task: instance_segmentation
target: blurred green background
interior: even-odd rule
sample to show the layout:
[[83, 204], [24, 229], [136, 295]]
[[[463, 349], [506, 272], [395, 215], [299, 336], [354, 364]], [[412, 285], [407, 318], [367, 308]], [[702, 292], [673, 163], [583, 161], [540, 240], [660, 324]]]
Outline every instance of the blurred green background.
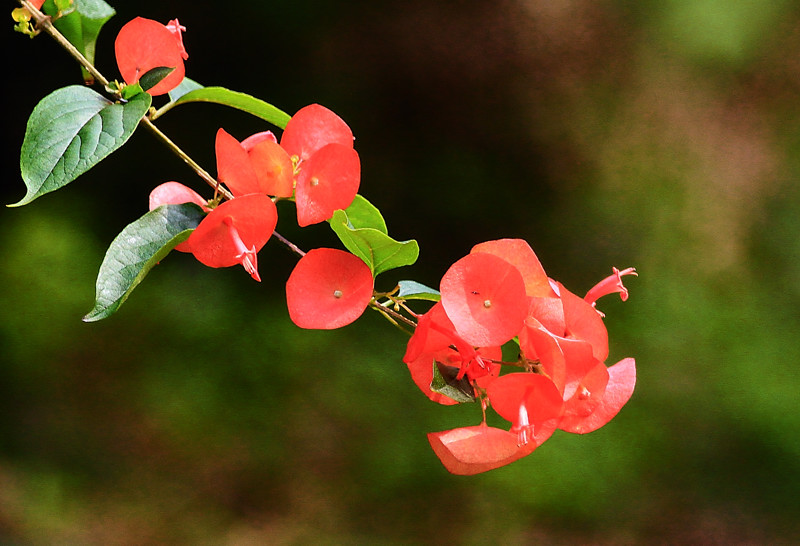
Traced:
[[[187, 75], [206, 85], [221, 85], [257, 96], [291, 113], [314, 101], [330, 106], [352, 126], [363, 165], [362, 193], [383, 211], [393, 237], [420, 241], [420, 263], [380, 278], [379, 289], [407, 277], [435, 286], [446, 269], [475, 243], [503, 236], [528, 239], [550, 275], [580, 294], [615, 267], [637, 266], [628, 303], [610, 297], [600, 303], [611, 335], [611, 362], [633, 355], [639, 367], [637, 390], [629, 403], [609, 425], [585, 437], [558, 433], [532, 456], [475, 478], [449, 476], [429, 449], [424, 433], [479, 422], [478, 407], [438, 407], [417, 391], [401, 361], [406, 337], [372, 312], [340, 332], [304, 332], [289, 322], [281, 289], [295, 258], [274, 240], [260, 254], [261, 285], [240, 269], [211, 270], [180, 253], [164, 259], [113, 318], [93, 325], [80, 322], [93, 303], [95, 276], [105, 249], [120, 229], [146, 211], [148, 190], [165, 180], [179, 180], [205, 191], [198, 178], [145, 132], [64, 190], [0, 214], [0, 544], [170, 544], [791, 544], [800, 537], [800, 434], [799, 389], [800, 219], [800, 3], [786, 0], [552, 1], [547, 0], [338, 2], [322, 1], [235, 3], [141, 1], [120, 6], [101, 34], [96, 64], [108, 77], [118, 78], [112, 54], [116, 30], [138, 14], [165, 22], [177, 16], [186, 27]], [[4, 201], [13, 204], [25, 194], [17, 163], [27, 117], [41, 97], [80, 78], [77, 68], [52, 40], [14, 34], [6, 25]], [[220, 125], [240, 139], [266, 126], [243, 114], [212, 105], [186, 105], [163, 117], [159, 127], [214, 173], [213, 138]], [[323, 225], [299, 231], [288, 205], [277, 228], [303, 248], [337, 243]]]

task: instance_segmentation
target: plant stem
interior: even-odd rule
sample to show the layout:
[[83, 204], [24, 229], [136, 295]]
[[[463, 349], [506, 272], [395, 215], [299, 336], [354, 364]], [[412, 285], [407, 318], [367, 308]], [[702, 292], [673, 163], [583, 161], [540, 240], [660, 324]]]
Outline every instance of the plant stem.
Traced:
[[84, 55], [67, 40], [55, 27], [52, 22], [51, 17], [44, 14], [26, 0], [18, 0], [21, 6], [27, 9], [31, 14], [36, 23], [37, 28], [41, 28], [55, 40], [75, 58], [100, 84], [107, 88], [110, 82], [86, 59]]

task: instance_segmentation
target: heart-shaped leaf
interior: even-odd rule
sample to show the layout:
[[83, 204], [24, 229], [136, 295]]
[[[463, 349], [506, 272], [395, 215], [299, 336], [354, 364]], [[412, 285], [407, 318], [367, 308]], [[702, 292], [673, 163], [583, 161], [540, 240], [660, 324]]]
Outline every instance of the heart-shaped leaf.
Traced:
[[20, 167], [22, 176], [27, 188], [27, 193], [23, 199], [12, 206], [20, 206], [29, 203], [41, 195], [59, 189], [87, 171], [125, 143], [133, 133], [151, 104], [150, 94], [140, 93], [124, 104], [111, 102], [96, 92], [83, 86], [73, 85], [55, 91], [38, 103], [29, 118], [20, 156]]
[[96, 284], [96, 295], [94, 308], [82, 319], [86, 322], [98, 321], [112, 315], [124, 302], [133, 290], [156, 264], [161, 260], [177, 245], [186, 240], [205, 215], [200, 207], [192, 203], [176, 205], [162, 205], [145, 214], [140, 218], [124, 228], [111, 244], [101, 265]]

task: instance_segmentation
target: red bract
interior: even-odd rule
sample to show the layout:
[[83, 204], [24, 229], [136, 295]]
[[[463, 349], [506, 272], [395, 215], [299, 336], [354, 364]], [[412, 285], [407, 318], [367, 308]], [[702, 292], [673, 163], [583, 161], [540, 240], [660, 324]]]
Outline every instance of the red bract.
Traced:
[[277, 212], [274, 204], [270, 198], [261, 194], [250, 194], [224, 202], [209, 213], [192, 233], [187, 241], [193, 255], [202, 263], [211, 267], [228, 267], [240, 263], [255, 280], [260, 281], [257, 265], [257, 254], [271, 236], [277, 224]]
[[492, 406], [499, 415], [512, 423], [511, 432], [518, 433], [518, 445], [524, 445], [530, 442], [540, 445], [551, 436], [556, 429], [564, 409], [564, 402], [555, 384], [547, 377], [537, 374], [520, 372], [503, 375], [492, 382], [487, 388], [487, 394]]
[[471, 253], [483, 252], [495, 255], [515, 266], [523, 278], [527, 295], [533, 297], [551, 297], [555, 296], [549, 280], [538, 258], [528, 243], [521, 239], [500, 239], [477, 244], [472, 248]]
[[348, 125], [336, 114], [327, 108], [318, 104], [312, 104], [297, 111], [287, 124], [280, 141], [281, 145], [290, 156], [296, 156], [298, 161], [306, 161], [317, 151], [326, 145], [333, 143], [337, 143], [349, 148], [353, 147], [354, 137]]
[[441, 432], [429, 433], [427, 436], [432, 449], [448, 471], [456, 475], [472, 475], [484, 472], [507, 465], [532, 452], [536, 446], [533, 442], [522, 446], [518, 445], [518, 434], [481, 424], [476, 426], [463, 427]]
[[528, 308], [524, 281], [519, 271], [506, 260], [487, 253], [474, 253], [460, 259], [447, 270], [440, 283], [441, 301], [458, 334], [474, 346], [499, 346], [513, 338], [522, 327]]
[[289, 156], [281, 146], [274, 141], [267, 139], [262, 139], [248, 144], [241, 143], [248, 151], [249, 158], [257, 176], [260, 190], [269, 195], [277, 197], [292, 197], [294, 189], [294, 180], [293, 165]]
[[585, 416], [577, 415], [565, 416], [559, 424], [559, 428], [568, 432], [583, 434], [599, 429], [611, 420], [630, 399], [635, 388], [636, 378], [635, 362], [633, 358], [627, 358], [607, 368], [608, 380], [603, 397], [593, 411]]
[[287, 306], [291, 320], [299, 327], [310, 329], [335, 329], [351, 323], [361, 315], [372, 298], [373, 290], [373, 278], [369, 267], [357, 256], [342, 250], [325, 248], [318, 248], [310, 251], [301, 258], [290, 275], [286, 285]]
[[[149, 197], [149, 210], [152, 210], [161, 205], [166, 204], [175, 204], [194, 203], [202, 207], [205, 211], [209, 212], [208, 203], [199, 194], [190, 188], [178, 182], [171, 181], [161, 184], [152, 190]], [[175, 250], [183, 252], [191, 252], [187, 241], [176, 245]]]
[[238, 140], [221, 128], [217, 132], [215, 142], [215, 151], [217, 164], [218, 180], [227, 186], [234, 196], [259, 193], [265, 193], [259, 183], [259, 179], [251, 162], [247, 151]]
[[301, 109], [290, 119], [281, 138], [280, 145], [290, 157], [296, 169], [296, 180], [295, 195], [298, 223], [302, 227], [330, 219], [336, 210], [348, 208], [358, 191], [360, 183], [360, 162], [358, 154], [353, 148], [353, 133], [340, 117], [328, 109], [318, 104], [312, 104]]
[[336, 210], [348, 208], [358, 191], [360, 183], [360, 160], [356, 151], [341, 144], [331, 143], [317, 150], [300, 168], [296, 181], [295, 196], [296, 200], [298, 225], [305, 226], [321, 222], [331, 218]]
[[172, 29], [154, 20], [137, 17], [123, 26], [117, 36], [115, 43], [115, 52], [119, 71], [126, 83], [130, 85], [138, 82], [140, 77], [152, 69], [160, 67], [175, 68], [172, 72], [147, 92], [155, 96], [165, 94], [179, 85], [185, 76], [184, 57], [185, 53], [180, 32], [183, 27], [177, 24], [177, 20], [171, 21]]

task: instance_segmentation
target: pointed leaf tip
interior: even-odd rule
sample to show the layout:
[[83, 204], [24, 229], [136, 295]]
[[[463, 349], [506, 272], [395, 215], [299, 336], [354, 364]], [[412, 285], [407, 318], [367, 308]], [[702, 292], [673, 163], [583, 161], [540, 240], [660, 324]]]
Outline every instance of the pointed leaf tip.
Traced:
[[111, 244], [100, 267], [97, 279], [95, 304], [92, 310], [83, 317], [83, 322], [93, 322], [109, 317], [122, 305], [136, 286], [143, 280], [147, 273], [177, 245], [187, 239], [189, 235], [198, 225], [204, 216], [202, 209], [192, 202], [178, 205], [162, 205], [144, 215], [124, 228]]

